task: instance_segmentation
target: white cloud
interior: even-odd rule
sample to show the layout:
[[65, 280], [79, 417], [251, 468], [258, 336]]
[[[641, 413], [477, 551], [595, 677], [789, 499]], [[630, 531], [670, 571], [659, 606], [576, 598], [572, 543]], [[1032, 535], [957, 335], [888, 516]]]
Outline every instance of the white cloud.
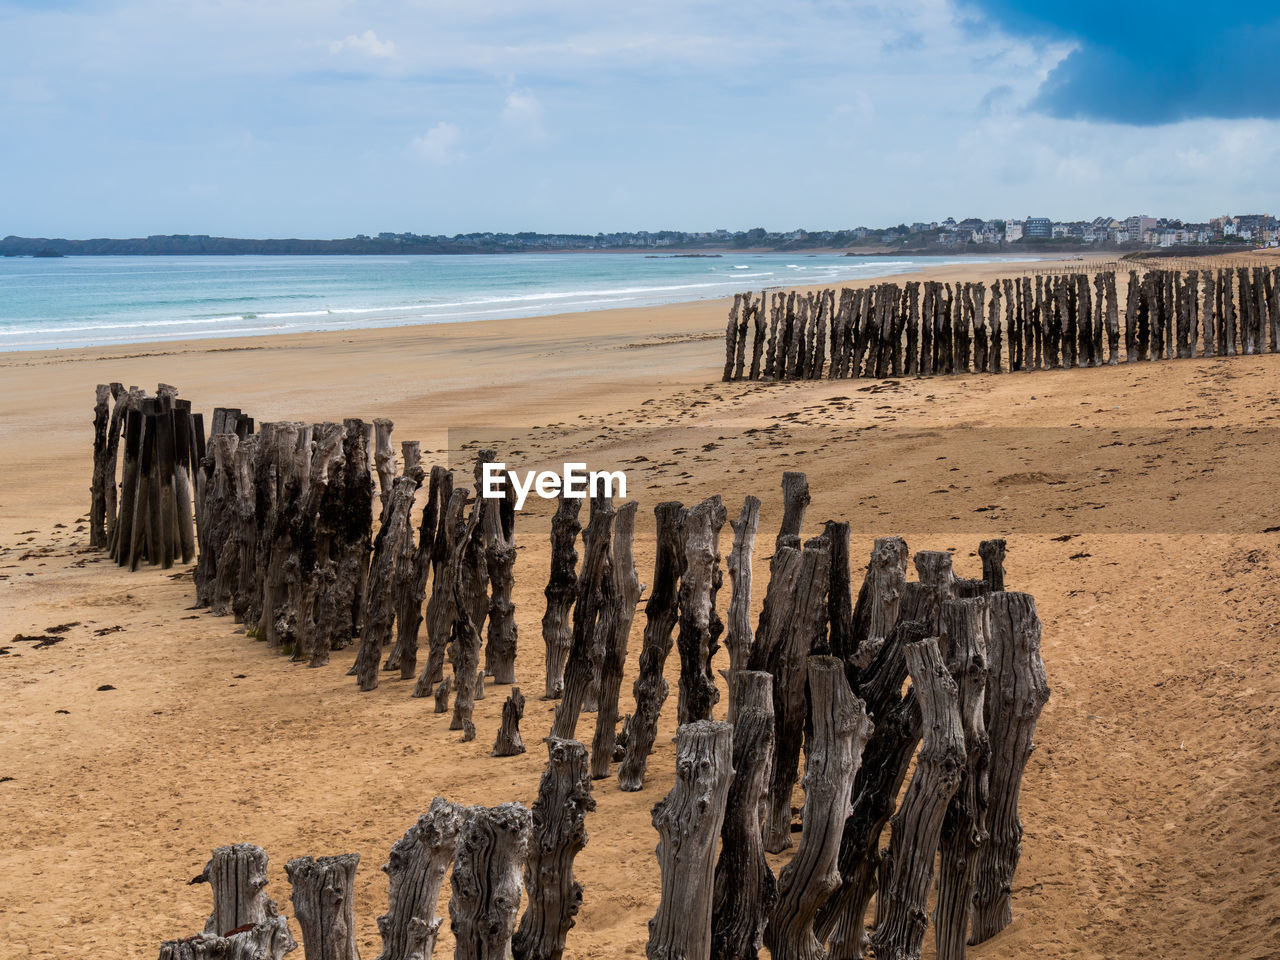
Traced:
[[339, 41], [334, 41], [329, 44], [330, 52], [336, 54], [349, 51], [367, 56], [379, 58], [389, 58], [395, 56], [396, 46], [392, 41], [381, 41], [373, 30], [367, 30], [362, 34], [357, 35], [352, 34]]
[[464, 156], [457, 148], [461, 140], [461, 132], [457, 126], [446, 121], [440, 121], [424, 134], [412, 140], [412, 148], [427, 161], [440, 165], [445, 165], [462, 160]]
[[544, 112], [541, 104], [534, 94], [527, 90], [516, 90], [508, 94], [501, 115], [501, 122], [518, 135], [529, 141], [538, 142], [546, 141], [548, 137], [544, 121]]

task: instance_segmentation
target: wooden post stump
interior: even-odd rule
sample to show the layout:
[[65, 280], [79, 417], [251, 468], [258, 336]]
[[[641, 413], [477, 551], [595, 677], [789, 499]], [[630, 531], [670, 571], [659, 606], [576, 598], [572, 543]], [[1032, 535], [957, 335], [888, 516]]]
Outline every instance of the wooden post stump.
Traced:
[[451, 884], [452, 895], [449, 905], [451, 928], [456, 940], [455, 960], [487, 960], [512, 956], [512, 941], [523, 890], [522, 869], [526, 859], [532, 826], [531, 812], [520, 803], [507, 803], [491, 808], [473, 807], [461, 831], [455, 854]]
[[692, 960], [710, 957], [716, 844], [722, 828], [729, 787], [734, 776], [732, 764], [732, 726], [726, 723], [703, 720], [681, 726], [677, 733], [676, 781], [670, 793], [653, 808], [652, 821], [659, 834], [657, 853], [661, 875], [661, 900], [655, 916], [650, 920], [646, 955], [649, 960]]
[[527, 751], [519, 733], [519, 724], [524, 715], [525, 698], [517, 685], [512, 690], [503, 705], [501, 725], [492, 749], [492, 755], [502, 757], [518, 755]]
[[1004, 561], [1006, 553], [1006, 542], [1003, 538], [980, 541], [978, 552], [982, 562], [983, 578], [991, 592], [1003, 591], [1005, 587], [1005, 580]]
[[573, 877], [573, 863], [587, 842], [585, 815], [595, 809], [586, 748], [578, 741], [553, 738], [547, 740], [549, 757], [532, 810], [532, 835], [524, 873], [528, 904], [512, 943], [514, 960], [560, 960], [563, 954], [567, 933], [573, 926], [583, 899], [583, 887]]
[[613, 582], [610, 594], [610, 609], [602, 615], [599, 629], [602, 635], [604, 650], [599, 672], [599, 688], [595, 734], [592, 745], [591, 772], [593, 780], [608, 777], [616, 743], [620, 692], [625, 664], [629, 634], [643, 585], [638, 579], [633, 552], [634, 531], [637, 501], [630, 501], [618, 509], [615, 521], [612, 564], [610, 574]]
[[487, 635], [485, 653], [485, 672], [491, 674], [497, 684], [513, 684], [516, 679], [515, 670], [518, 638], [514, 604], [512, 600], [516, 546], [514, 531], [515, 509], [514, 491], [507, 484], [505, 497], [485, 499], [483, 511], [483, 534], [485, 542], [485, 561], [490, 587]]
[[713, 530], [718, 502], [705, 501], [687, 511], [682, 521], [684, 541], [685, 563], [679, 591], [680, 612], [677, 642], [681, 665], [678, 695], [678, 719], [681, 724], [711, 718], [711, 712], [719, 693], [709, 675], [711, 640], [713, 566], [716, 552], [713, 540]]
[[204, 935], [227, 937], [231, 932], [248, 925], [254, 925], [277, 915], [277, 905], [266, 894], [268, 856], [262, 848], [249, 843], [239, 843], [216, 848], [197, 880], [209, 883], [214, 901], [212, 912], [204, 927]]
[[356, 943], [353, 904], [354, 877], [360, 858], [358, 853], [315, 858], [309, 856], [292, 859], [286, 865], [286, 872], [292, 887], [292, 905], [301, 930], [306, 960], [360, 960]]
[[388, 862], [381, 867], [389, 879], [388, 911], [376, 920], [383, 944], [378, 960], [431, 960], [442, 919], [435, 916], [436, 907], [444, 876], [453, 860], [459, 837], [468, 813], [468, 808], [436, 796], [428, 809], [391, 849]]
[[452, 677], [445, 677], [436, 687], [434, 693], [435, 704], [434, 709], [434, 713], [445, 713], [449, 712], [449, 699], [452, 683]]
[[990, 631], [988, 635], [988, 657], [990, 665], [986, 712], [986, 725], [991, 747], [989, 799], [986, 820], [988, 842], [979, 850], [970, 944], [979, 944], [996, 935], [1012, 921], [1011, 898], [1012, 885], [1021, 850], [1022, 826], [1018, 816], [1018, 801], [1023, 773], [1034, 746], [1034, 730], [1040, 713], [1050, 694], [1040, 650], [1041, 626], [1032, 597], [1026, 593], [993, 593], [990, 599]]
[[576, 568], [578, 557], [575, 546], [581, 527], [578, 518], [583, 500], [561, 495], [551, 523], [551, 568], [548, 583], [544, 591], [547, 602], [546, 611], [542, 619], [542, 632], [545, 648], [546, 683], [544, 699], [558, 699], [563, 691], [563, 673], [571, 644], [573, 631], [570, 613], [576, 595], [577, 581]]
[[730, 521], [734, 534], [733, 544], [727, 563], [731, 584], [731, 589], [725, 645], [730, 661], [728, 673], [729, 685], [729, 718], [732, 723], [736, 714], [732, 677], [737, 671], [745, 669], [753, 638], [750, 617], [752, 585], [752, 561], [761, 503], [758, 498], [748, 495], [745, 499], [738, 521]]

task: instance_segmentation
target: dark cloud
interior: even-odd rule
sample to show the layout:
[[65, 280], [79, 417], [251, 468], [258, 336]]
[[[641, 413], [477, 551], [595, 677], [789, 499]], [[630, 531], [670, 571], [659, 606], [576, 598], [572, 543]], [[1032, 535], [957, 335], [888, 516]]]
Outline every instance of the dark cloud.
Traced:
[[1171, 0], [1046, 2], [1033, 0], [959, 0], [962, 10], [975, 11], [1013, 33], [1032, 38], [1075, 41], [1079, 46], [1047, 77], [1031, 108], [1058, 118], [1099, 120], [1137, 125], [1155, 125], [1199, 118], [1280, 118], [1280, 4], [1250, 0], [1213, 4]]

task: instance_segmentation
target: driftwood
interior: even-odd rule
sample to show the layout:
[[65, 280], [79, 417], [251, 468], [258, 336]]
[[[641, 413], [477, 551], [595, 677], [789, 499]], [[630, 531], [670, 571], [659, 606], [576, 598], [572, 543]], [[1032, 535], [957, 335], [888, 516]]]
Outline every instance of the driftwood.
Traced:
[[904, 647], [915, 698], [921, 710], [923, 736], [915, 770], [900, 807], [892, 819], [891, 840], [871, 944], [877, 960], [908, 960], [919, 957], [928, 919], [927, 903], [943, 819], [948, 805], [958, 786], [965, 761], [965, 743], [955, 684], [944, 663], [934, 637]]
[[575, 546], [581, 528], [578, 518], [583, 500], [562, 495], [551, 523], [551, 568], [548, 583], [544, 591], [548, 603], [542, 621], [542, 631], [545, 648], [546, 684], [544, 699], [559, 699], [563, 690], [563, 673], [572, 640], [572, 625], [570, 614], [576, 594], [577, 580], [576, 568], [578, 557]]
[[526, 859], [532, 826], [531, 812], [520, 803], [507, 803], [496, 807], [473, 807], [461, 831], [454, 858], [449, 909], [451, 928], [456, 940], [455, 960], [485, 960], [512, 956], [512, 941], [523, 890], [522, 869]]
[[637, 678], [632, 687], [635, 705], [628, 731], [625, 754], [618, 771], [619, 787], [626, 791], [638, 791], [643, 785], [647, 759], [656, 739], [658, 717], [670, 690], [662, 672], [673, 642], [672, 634], [678, 619], [678, 587], [684, 564], [681, 520], [683, 509], [679, 502], [667, 501], [655, 506], [656, 528], [655, 562], [652, 588], [645, 608], [646, 622]]
[[595, 809], [586, 748], [578, 741], [549, 738], [547, 742], [549, 757], [532, 810], [532, 833], [524, 876], [529, 898], [528, 904], [512, 943], [514, 960], [560, 960], [563, 954], [567, 933], [573, 926], [583, 898], [583, 888], [573, 877], [573, 861], [587, 843], [585, 816]]
[[309, 856], [292, 859], [286, 865], [286, 872], [292, 887], [291, 902], [300, 927], [307, 960], [358, 960], [353, 907], [354, 876], [360, 859], [359, 853], [352, 853], [315, 859]]
[[653, 808], [652, 821], [659, 834], [657, 854], [661, 876], [661, 898], [657, 912], [650, 921], [646, 955], [651, 960], [687, 960], [710, 957], [716, 844], [721, 832], [729, 787], [734, 776], [732, 764], [732, 726], [726, 723], [704, 720], [684, 725], [677, 730], [676, 780], [669, 794]]
[[947, 809], [942, 826], [935, 917], [937, 960], [964, 960], [979, 852], [987, 838], [986, 825], [990, 747], [984, 719], [984, 705], [987, 680], [986, 637], [989, 604], [986, 596], [947, 602], [945, 614], [948, 637], [947, 665], [956, 683], [966, 749], [966, 760], [961, 782]]
[[453, 860], [459, 836], [468, 813], [467, 808], [437, 796], [429, 808], [391, 849], [389, 860], [382, 868], [389, 878], [388, 912], [376, 920], [383, 945], [377, 960], [427, 960], [431, 958], [442, 919], [436, 917], [436, 907], [444, 876]]
[[851, 791], [865, 745], [873, 729], [862, 703], [854, 697], [845, 678], [844, 663], [833, 656], [810, 657], [808, 671], [813, 728], [805, 768], [805, 799], [801, 840], [794, 857], [781, 872], [778, 882], [778, 897], [765, 932], [765, 942], [774, 960], [823, 960], [827, 952], [814, 934], [814, 919], [821, 905], [841, 881], [836, 865], [844, 824], [850, 809]]
[[1012, 921], [1011, 898], [1012, 884], [1021, 851], [1022, 828], [1017, 811], [1022, 775], [1033, 747], [1034, 727], [1050, 693], [1040, 653], [1041, 626], [1032, 596], [1021, 593], [997, 593], [990, 597], [990, 630], [988, 634], [988, 657], [990, 665], [985, 718], [991, 749], [989, 800], [986, 821], [988, 842], [979, 849], [970, 944], [982, 943], [996, 935]]
[[738, 707], [733, 727], [733, 766], [735, 774], [728, 793], [719, 854], [714, 876], [711, 957], [715, 960], [756, 960], [761, 945], [764, 925], [777, 896], [776, 879], [766, 859], [761, 828], [772, 762], [774, 729], [773, 678], [768, 672], [743, 669], [730, 673], [730, 701]]
[[501, 725], [492, 749], [492, 755], [502, 757], [522, 754], [527, 751], [519, 733], [519, 724], [524, 715], [525, 699], [518, 686], [514, 686], [504, 703], [502, 711]]
[[628, 639], [637, 604], [643, 588], [636, 571], [633, 550], [635, 520], [638, 502], [630, 501], [619, 508], [615, 520], [611, 574], [613, 583], [610, 598], [610, 609], [601, 616], [599, 629], [603, 636], [604, 652], [599, 671], [599, 692], [596, 725], [591, 757], [591, 775], [594, 780], [608, 776], [616, 742], [620, 692], [626, 658]]
[[712, 709], [718, 700], [718, 691], [710, 675], [713, 570], [716, 552], [714, 542], [717, 509], [723, 510], [717, 497], [686, 510], [682, 523], [685, 562], [679, 590], [679, 631], [676, 642], [681, 664], [678, 694], [678, 721], [682, 724], [711, 718]]
[[610, 539], [616, 512], [608, 498], [597, 497], [592, 499], [590, 519], [584, 534], [584, 556], [573, 614], [573, 636], [565, 670], [565, 679], [562, 697], [556, 708], [551, 735], [563, 739], [573, 739], [586, 696], [595, 674], [595, 647], [597, 622], [605, 606], [605, 592], [612, 588]]

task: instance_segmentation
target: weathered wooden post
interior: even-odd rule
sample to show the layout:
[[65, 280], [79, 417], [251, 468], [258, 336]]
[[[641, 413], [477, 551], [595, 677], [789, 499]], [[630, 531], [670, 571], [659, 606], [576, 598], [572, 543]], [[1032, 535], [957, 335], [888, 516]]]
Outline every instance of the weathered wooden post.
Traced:
[[[774, 676], [775, 730], [775, 749], [765, 830], [765, 849], [776, 854], [791, 845], [791, 795], [797, 776], [806, 715], [805, 676], [806, 662], [816, 640], [823, 632], [827, 613], [826, 598], [829, 581], [830, 552], [825, 539], [815, 538], [807, 541], [799, 558], [793, 605], [775, 631], [771, 630], [772, 650], [762, 652], [762, 665]], [[785, 546], [775, 556], [775, 561], [794, 548]], [[774, 576], [783, 576], [783, 566], [775, 566]], [[759, 668], [753, 654], [751, 669]]]
[[291, 902], [302, 933], [306, 960], [358, 960], [353, 905], [354, 876], [360, 859], [358, 852], [340, 855], [315, 858], [305, 856], [288, 861], [285, 869], [292, 888]]
[[733, 302], [729, 312], [725, 338], [726, 346], [726, 358], [722, 378], [725, 383], [733, 379], [733, 369], [737, 351], [737, 347], [739, 324], [739, 314], [743, 298], [742, 293], [734, 294]]
[[619, 787], [625, 791], [636, 791], [642, 788], [647, 760], [656, 738], [658, 717], [670, 690], [662, 672], [673, 642], [672, 634], [678, 619], [678, 588], [685, 561], [682, 532], [683, 507], [679, 502], [667, 501], [655, 506], [656, 530], [655, 559], [652, 589], [645, 609], [646, 623], [639, 663], [639, 673], [633, 687], [635, 705], [629, 727], [624, 757], [618, 769]]
[[721, 838], [721, 849], [714, 876], [711, 960], [756, 960], [767, 918], [777, 895], [775, 879], [766, 859], [761, 828], [772, 763], [774, 730], [773, 679], [769, 672], [741, 669], [730, 674], [730, 702], [737, 707], [733, 725], [733, 767], [736, 773], [729, 789]]
[[575, 858], [587, 844], [586, 815], [595, 809], [586, 747], [577, 741], [548, 737], [547, 744], [549, 757], [532, 810], [532, 831], [528, 857], [524, 869], [525, 886], [528, 892], [528, 904], [512, 943], [514, 960], [561, 960], [568, 933], [573, 926], [583, 898], [583, 887], [574, 879], [573, 868]]
[[581, 527], [578, 521], [582, 500], [561, 495], [551, 525], [551, 556], [549, 581], [544, 591], [547, 602], [546, 611], [542, 619], [542, 631], [545, 648], [546, 682], [544, 699], [559, 699], [563, 689], [563, 672], [572, 639], [572, 626], [570, 615], [577, 588], [576, 565], [579, 558], [574, 547]]
[[385, 418], [375, 418], [374, 423], [374, 464], [379, 480], [379, 496], [384, 513], [390, 497], [392, 488], [397, 472], [396, 460], [391, 440], [393, 422]]
[[446, 677], [435, 687], [434, 694], [434, 712], [441, 714], [449, 712], [449, 698], [452, 687], [452, 677]]
[[610, 573], [613, 581], [609, 599], [610, 609], [601, 619], [604, 648], [599, 674], [600, 680], [595, 734], [592, 745], [591, 774], [593, 779], [601, 779], [607, 776], [616, 745], [620, 690], [625, 666], [628, 640], [637, 604], [645, 586], [639, 580], [635, 565], [633, 547], [635, 520], [638, 502], [630, 500], [619, 508], [615, 519], [612, 563]]
[[833, 657], [812, 657], [807, 664], [813, 727], [805, 767], [805, 799], [801, 840], [795, 855], [779, 875], [777, 899], [763, 937], [774, 960], [825, 960], [826, 952], [814, 933], [814, 918], [830, 893], [840, 884], [840, 874], [836, 867], [843, 828], [851, 806], [851, 792], [865, 745], [874, 728], [861, 701], [854, 697], [846, 680], [843, 662]]
[[851, 591], [849, 548], [850, 531], [848, 522], [829, 521], [825, 522], [823, 536], [830, 552], [829, 577], [827, 600], [827, 622], [829, 630], [829, 640], [822, 637], [812, 653], [831, 654], [843, 660], [851, 655], [858, 642], [855, 632], [853, 602]]
[[987, 840], [986, 823], [990, 746], [983, 714], [987, 681], [986, 629], [988, 617], [988, 601], [986, 597], [949, 601], [945, 608], [948, 636], [947, 666], [956, 682], [966, 753], [961, 782], [945, 812], [941, 833], [935, 929], [937, 960], [964, 960], [980, 849]]
[[338, 595], [335, 599], [340, 609], [347, 611], [349, 621], [344, 632], [349, 639], [359, 636], [373, 535], [372, 526], [373, 480], [369, 463], [370, 425], [357, 418], [344, 419], [344, 428], [342, 492], [347, 522], [343, 525], [341, 537], [336, 549]]
[[768, 298], [768, 293], [762, 290], [759, 301], [753, 306], [754, 336], [752, 356], [750, 371], [750, 379], [754, 381], [760, 379], [762, 371], [761, 361], [767, 335], [767, 319], [765, 311]]
[[678, 695], [678, 717], [681, 724], [711, 718], [711, 711], [718, 698], [718, 691], [709, 675], [712, 605], [712, 578], [715, 550], [712, 540], [717, 508], [722, 509], [717, 501], [708, 500], [689, 509], [682, 521], [685, 563], [679, 591], [679, 630], [677, 642], [681, 665]]
[[416, 684], [413, 697], [425, 697], [443, 677], [443, 668], [452, 631], [455, 612], [454, 585], [452, 578], [453, 552], [466, 527], [466, 509], [470, 499], [470, 490], [466, 487], [454, 489], [452, 474], [448, 473], [443, 479], [441, 489], [442, 509], [431, 550], [432, 582], [431, 593], [425, 608], [424, 620], [428, 636], [428, 657]]
[[727, 564], [731, 585], [731, 589], [725, 645], [731, 662], [727, 675], [729, 682], [729, 714], [731, 723], [735, 714], [733, 674], [745, 667], [753, 639], [750, 617], [752, 585], [752, 561], [755, 539], [758, 527], [761, 500], [749, 494], [745, 499], [737, 521], [730, 521], [734, 534], [733, 544]]
[[716, 844], [721, 832], [729, 788], [735, 774], [732, 763], [733, 727], [727, 723], [702, 720], [680, 726], [677, 732], [676, 781], [670, 793], [653, 808], [652, 821], [659, 834], [657, 853], [661, 875], [661, 900], [655, 916], [650, 920], [646, 955], [649, 960], [706, 960], [710, 957]]
[[[395, 610], [397, 635], [394, 659], [400, 670], [401, 679], [413, 679], [417, 672], [417, 658], [427, 580], [431, 571], [431, 559], [443, 501], [442, 496], [449, 472], [444, 466], [431, 467], [427, 505], [423, 509], [416, 548], [411, 535], [404, 537], [396, 573], [396, 587]], [[410, 441], [404, 443], [406, 471], [420, 467], [420, 460], [410, 461]]]
[[468, 813], [467, 807], [435, 796], [429, 808], [391, 849], [388, 862], [381, 868], [389, 877], [388, 911], [376, 920], [383, 945], [378, 960], [431, 960], [441, 922], [435, 911], [444, 876], [453, 860], [459, 836]]
[[239, 843], [216, 848], [197, 881], [209, 883], [213, 898], [213, 910], [202, 931], [207, 935], [225, 937], [233, 931], [257, 924], [277, 914], [277, 905], [266, 894], [268, 856], [262, 848], [249, 843]]
[[501, 724], [492, 749], [492, 755], [499, 757], [513, 756], [525, 753], [526, 749], [519, 732], [519, 724], [524, 715], [525, 699], [518, 686], [513, 686], [503, 706]]
[[1006, 542], [1003, 538], [980, 541], [978, 552], [982, 562], [983, 578], [992, 592], [1004, 590], [1004, 561], [1006, 553]]
[[1107, 271], [1103, 276], [1106, 298], [1106, 327], [1108, 346], [1107, 365], [1117, 365], [1119, 361], [1119, 351], [1120, 329], [1118, 310], [1118, 297], [1116, 285], [1116, 276], [1114, 271]]
[[1050, 694], [1040, 650], [1041, 626], [1032, 597], [1026, 593], [994, 593], [990, 599], [990, 630], [988, 634], [988, 657], [991, 672], [987, 690], [986, 725], [991, 748], [989, 801], [986, 820], [989, 841], [979, 849], [970, 944], [982, 943], [999, 933], [1012, 921], [1011, 899], [1012, 883], [1021, 852], [1022, 826], [1018, 816], [1018, 800], [1023, 773], [1034, 746], [1034, 730], [1040, 713]]
[[611, 536], [616, 511], [607, 497], [599, 496], [592, 499], [589, 521], [583, 535], [584, 556], [573, 614], [573, 636], [566, 664], [562, 698], [557, 705], [551, 734], [562, 739], [573, 739], [589, 686], [592, 682], [596, 667], [595, 646], [597, 624], [605, 605], [606, 591], [612, 587], [611, 566], [612, 561]]
[[513, 684], [517, 678], [515, 670], [518, 638], [514, 603], [512, 599], [516, 545], [514, 533], [515, 493], [507, 483], [504, 497], [483, 499], [482, 516], [482, 533], [485, 543], [485, 562], [490, 588], [487, 635], [485, 651], [485, 671], [492, 675], [496, 684]]
[[108, 479], [107, 470], [108, 427], [111, 417], [109, 403], [113, 386], [99, 383], [96, 388], [94, 413], [93, 466], [91, 481], [91, 502], [89, 514], [89, 547], [102, 548], [107, 543], [106, 535], [108, 486], [114, 487], [114, 474]]
[[455, 937], [455, 960], [487, 960], [512, 956], [512, 942], [523, 890], [522, 871], [527, 855], [532, 826], [531, 812], [520, 803], [506, 803], [495, 807], [472, 807], [460, 833], [453, 864], [449, 910], [452, 931]]
[[959, 784], [966, 753], [956, 685], [942, 659], [936, 640], [932, 637], [905, 646], [905, 653], [915, 698], [921, 710], [923, 736], [915, 771], [898, 812], [893, 817], [887, 869], [871, 943], [877, 960], [908, 960], [919, 957], [928, 919], [927, 906], [944, 814]]
[[453, 617], [450, 640], [454, 685], [456, 692], [450, 730], [462, 730], [464, 743], [475, 738], [472, 716], [480, 665], [481, 637], [477, 611], [484, 610], [485, 588], [485, 567], [484, 548], [480, 531], [480, 518], [483, 500], [477, 499], [453, 550], [449, 576], [454, 592]]
[[853, 667], [859, 669], [866, 667], [877, 655], [898, 619], [906, 582], [908, 547], [902, 537], [884, 537], [875, 539], [863, 582], [854, 608], [851, 640], [856, 646], [837, 654]]

